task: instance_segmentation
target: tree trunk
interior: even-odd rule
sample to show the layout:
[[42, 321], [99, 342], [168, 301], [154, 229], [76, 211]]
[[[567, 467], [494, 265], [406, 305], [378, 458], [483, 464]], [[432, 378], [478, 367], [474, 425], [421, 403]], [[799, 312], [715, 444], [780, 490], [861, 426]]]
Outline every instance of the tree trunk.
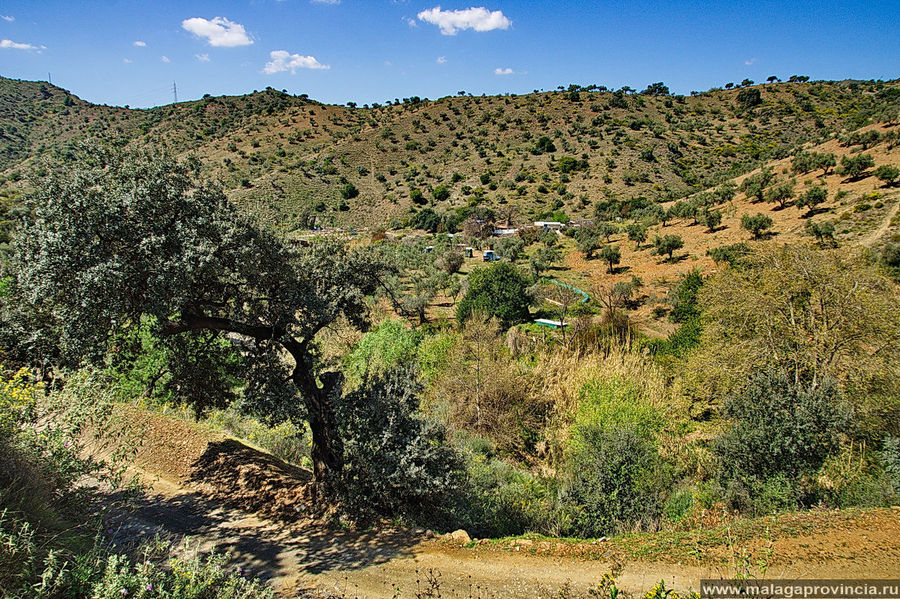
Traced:
[[260, 340], [275, 340], [290, 353], [296, 363], [291, 378], [302, 395], [307, 411], [312, 437], [311, 457], [315, 482], [324, 487], [326, 491], [331, 490], [341, 472], [343, 465], [343, 446], [336, 425], [332, 401], [342, 393], [343, 375], [336, 372], [322, 373], [319, 377], [323, 384], [322, 389], [317, 385], [313, 358], [308, 349], [308, 341], [300, 342], [285, 334], [283, 330], [268, 326], [247, 324], [227, 319], [185, 312], [180, 321], [168, 323], [164, 328], [164, 335], [170, 335], [191, 330], [212, 330], [233, 332]]
[[336, 426], [332, 401], [340, 394], [344, 378], [339, 373], [333, 372], [323, 373], [320, 377], [324, 387], [318, 388], [312, 369], [299, 363], [293, 374], [294, 382], [300, 390], [305, 402], [312, 438], [311, 457], [315, 482], [330, 490], [337, 481], [343, 467], [343, 446]]

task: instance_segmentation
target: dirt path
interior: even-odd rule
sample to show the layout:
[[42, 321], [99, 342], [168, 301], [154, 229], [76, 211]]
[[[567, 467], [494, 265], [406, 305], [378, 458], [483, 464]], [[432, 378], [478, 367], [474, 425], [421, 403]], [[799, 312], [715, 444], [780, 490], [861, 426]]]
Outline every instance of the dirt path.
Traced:
[[[616, 580], [623, 590], [639, 595], [661, 580], [678, 591], [697, 589], [701, 578], [734, 575], [745, 561], [757, 570], [760, 550], [771, 544], [770, 576], [891, 578], [900, 574], [900, 509], [820, 512], [781, 516], [776, 520], [742, 520], [729, 528], [715, 527], [678, 533], [662, 533], [614, 538], [604, 543], [570, 543], [540, 539], [482, 543], [466, 549], [445, 539], [429, 539], [421, 532], [386, 529], [362, 532], [322, 527], [304, 516], [302, 507], [310, 502], [303, 490], [310, 475], [247, 446], [166, 416], [124, 408], [127, 421], [139, 427], [143, 442], [133, 460], [133, 470], [146, 484], [145, 490], [125, 503], [110, 495], [107, 530], [111, 541], [125, 548], [159, 538], [177, 543], [187, 540], [202, 551], [228, 552], [233, 566], [270, 581], [285, 597], [295, 597], [312, 588], [323, 597], [456, 597], [479, 598], [561, 597], [559, 590], [570, 584], [569, 597], [582, 597], [619, 563], [623, 566]], [[99, 458], [110, 449], [95, 448]]]
[[[136, 500], [129, 511], [117, 511], [108, 522], [114, 542], [135, 543], [159, 537], [176, 542], [186, 539], [203, 551], [230, 552], [232, 563], [249, 574], [269, 580], [284, 596], [295, 597], [304, 591], [315, 590], [323, 597], [414, 597], [430, 588], [444, 597], [502, 598], [523, 597], [558, 597], [561, 588], [568, 586], [572, 597], [583, 597], [622, 556], [613, 550], [587, 558], [569, 555], [535, 555], [535, 546], [526, 540], [518, 550], [512, 545], [489, 545], [466, 549], [441, 539], [425, 539], [423, 534], [396, 530], [357, 532], [329, 530], [307, 524], [282, 524], [217, 504], [177, 483], [155, 478], [147, 492]], [[768, 574], [777, 577], [895, 577], [900, 570], [900, 510], [880, 510], [877, 528], [850, 525], [805, 535], [795, 535], [775, 546], [780, 554]], [[739, 565], [740, 553], [732, 560], [716, 560], [717, 566], [633, 560], [625, 562], [617, 581], [621, 589], [633, 593], [644, 592], [661, 580], [676, 590], [698, 589], [700, 578], [734, 575]], [[823, 549], [824, 554], [802, 552], [810, 547]], [[791, 559], [794, 549], [803, 559]]]
[[884, 218], [878, 228], [867, 235], [861, 240], [861, 244], [865, 246], [871, 246], [876, 242], [888, 231], [891, 226], [891, 223], [900, 210], [900, 198], [896, 198], [896, 201], [893, 207]]

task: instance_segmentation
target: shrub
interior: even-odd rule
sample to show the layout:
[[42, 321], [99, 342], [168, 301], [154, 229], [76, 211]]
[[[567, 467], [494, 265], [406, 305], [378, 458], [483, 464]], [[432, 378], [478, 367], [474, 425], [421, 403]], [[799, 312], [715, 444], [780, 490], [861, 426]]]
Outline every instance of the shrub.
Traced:
[[772, 503], [764, 496], [774, 490], [785, 496], [792, 494], [794, 505], [802, 499], [801, 478], [814, 473], [837, 448], [841, 434], [849, 429], [850, 412], [833, 380], [825, 379], [817, 385], [796, 382], [783, 372], [765, 371], [752, 376], [746, 388], [726, 399], [724, 413], [732, 422], [731, 427], [716, 439], [712, 449], [721, 462], [720, 479], [735, 507], [759, 509]]
[[570, 477], [565, 496], [566, 508], [572, 512], [572, 529], [579, 536], [598, 537], [638, 523], [650, 523], [660, 515], [662, 502], [662, 483], [660, 459], [653, 445], [630, 428], [602, 428], [598, 426], [587, 426], [578, 431], [582, 441], [572, 456], [569, 465]]
[[768, 229], [772, 228], [773, 220], [769, 216], [762, 213], [758, 213], [755, 215], [750, 215], [746, 214], [741, 217], [741, 227], [751, 233], [754, 239], [760, 239]]
[[873, 174], [878, 178], [884, 182], [886, 186], [892, 186], [900, 175], [900, 168], [889, 165], [881, 165], [875, 169]]
[[879, 453], [879, 459], [893, 487], [895, 493], [900, 494], [900, 438], [896, 437], [886, 437], [883, 442], [882, 450]]
[[838, 174], [845, 175], [852, 180], [863, 178], [867, 169], [874, 167], [875, 163], [873, 157], [869, 154], [861, 154], [854, 156], [846, 156], [842, 157], [840, 165], [838, 169]]
[[382, 374], [367, 377], [358, 388], [344, 395], [338, 403], [337, 410], [345, 452], [345, 464], [342, 476], [342, 494], [350, 512], [362, 518], [379, 515], [392, 516], [407, 515], [415, 519], [431, 520], [444, 512], [447, 500], [459, 486], [462, 465], [456, 453], [446, 443], [445, 429], [435, 421], [423, 417], [418, 411], [420, 386], [412, 368], [397, 368]]
[[408, 363], [415, 354], [422, 337], [421, 333], [409, 328], [400, 320], [386, 320], [377, 327], [364, 335], [360, 341], [344, 358], [344, 372], [351, 380], [360, 381], [370, 374], [377, 374], [382, 373], [404, 363]]
[[340, 187], [340, 195], [342, 199], [346, 200], [354, 198], [358, 196], [359, 192], [355, 185], [349, 182]]
[[745, 256], [749, 255], [751, 251], [749, 246], [745, 243], [737, 243], [708, 249], [707, 253], [717, 264], [726, 263], [733, 265]]
[[556, 535], [562, 534], [560, 508], [555, 487], [551, 481], [545, 480], [494, 456], [489, 442], [479, 438], [472, 438], [464, 444], [462, 453], [466, 458], [467, 481], [455, 508], [454, 520], [469, 531], [479, 536], [506, 536], [533, 532]]
[[627, 428], [634, 430], [642, 439], [651, 437], [662, 428], [663, 420], [661, 414], [651, 405], [642, 398], [638, 387], [626, 380], [614, 378], [602, 381], [595, 380], [587, 382], [579, 391], [579, 406], [575, 421], [575, 445], [583, 445], [585, 440], [580, 432], [592, 426], [604, 429]]
[[654, 252], [658, 255], [668, 255], [668, 259], [672, 260], [674, 252], [683, 247], [684, 245], [683, 239], [677, 235], [668, 234], [664, 236], [656, 236], [653, 241], [654, 247]]
[[669, 293], [667, 300], [673, 307], [669, 319], [677, 323], [683, 323], [698, 317], [700, 313], [698, 302], [698, 293], [703, 285], [704, 281], [702, 273], [699, 269], [694, 269], [687, 273], [682, 275], [677, 283]]

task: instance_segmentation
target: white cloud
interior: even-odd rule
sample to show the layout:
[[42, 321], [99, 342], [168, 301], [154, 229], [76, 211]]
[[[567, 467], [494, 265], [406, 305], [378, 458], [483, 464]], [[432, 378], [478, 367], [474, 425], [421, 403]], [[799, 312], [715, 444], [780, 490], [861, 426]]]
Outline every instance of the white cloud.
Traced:
[[743, 63], [748, 66], [752, 65], [756, 62], [756, 58], [750, 58]]
[[0, 49], [10, 49], [32, 51], [40, 51], [46, 49], [46, 46], [36, 46], [31, 44], [25, 43], [19, 43], [8, 39], [0, 40]]
[[15, 21], [15, 17], [7, 15], [0, 15], [0, 18], [8, 22], [12, 22]]
[[135, 41], [134, 40], [133, 45], [136, 47], [146, 47], [146, 42], [139, 40]]
[[169, 63], [171, 62], [169, 58], [167, 56], [163, 55], [160, 59], [162, 63]]
[[499, 68], [499, 67], [494, 70], [494, 74], [500, 76], [510, 75], [514, 73], [513, 69], [509, 68]]
[[233, 47], [253, 44], [253, 40], [248, 36], [243, 25], [231, 21], [224, 17], [216, 17], [211, 20], [195, 17], [182, 21], [182, 28], [207, 41], [213, 47]]
[[439, 64], [445, 64], [447, 61], [446, 57], [442, 56], [441, 56], [437, 58], [436, 61]]
[[407, 24], [410, 28], [414, 28], [418, 26], [415, 20], [411, 18], [405, 18]]
[[267, 74], [273, 74], [288, 71], [292, 73], [301, 68], [310, 69], [329, 69], [331, 66], [320, 64], [314, 56], [304, 56], [297, 54], [291, 54], [283, 50], [278, 50], [270, 52], [271, 61], [267, 62], [262, 71]]
[[195, 57], [196, 60], [203, 63], [210, 62], [210, 59], [209, 54], [204, 53], [202, 54], [196, 54]]
[[490, 11], [483, 7], [476, 7], [460, 10], [447, 11], [441, 10], [440, 6], [435, 7], [418, 13], [417, 19], [439, 26], [442, 35], [455, 35], [458, 30], [472, 29], [481, 32], [509, 28], [512, 22], [500, 11]]
[[130, 64], [133, 63], [133, 60], [127, 58], [123, 58], [123, 62], [126, 64]]

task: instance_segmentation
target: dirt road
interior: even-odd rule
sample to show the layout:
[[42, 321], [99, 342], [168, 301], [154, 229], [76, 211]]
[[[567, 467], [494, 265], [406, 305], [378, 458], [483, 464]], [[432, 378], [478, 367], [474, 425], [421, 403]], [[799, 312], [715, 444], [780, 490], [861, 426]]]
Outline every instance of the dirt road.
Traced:
[[[768, 576], [896, 578], [900, 574], [900, 509], [794, 513], [778, 518], [705, 525], [701, 529], [615, 538], [605, 542], [569, 543], [547, 539], [511, 539], [503, 542], [479, 542], [469, 549], [446, 539], [427, 538], [422, 531], [379, 529], [365, 532], [327, 528], [306, 517], [298, 508], [310, 503], [302, 492], [309, 474], [276, 460], [269, 455], [218, 434], [211, 434], [176, 419], [128, 409], [129, 422], [139, 425], [144, 441], [133, 460], [133, 470], [147, 486], [136, 496], [107, 515], [107, 532], [114, 543], [130, 547], [159, 537], [179, 544], [187, 538], [192, 545], [206, 551], [229, 552], [233, 566], [270, 581], [286, 597], [296, 597], [312, 589], [319, 597], [408, 597], [522, 598], [521, 597], [582, 597], [618, 564], [623, 565], [616, 579], [621, 589], [638, 595], [664, 579], [666, 586], [681, 591], [698, 588], [700, 578], [730, 576], [740, 572], [762, 575], [762, 567], [769, 566]], [[115, 496], [105, 505], [120, 506]]]
[[[130, 511], [119, 511], [109, 519], [114, 541], [130, 544], [158, 536], [177, 542], [187, 538], [204, 551], [215, 550], [232, 554], [231, 562], [249, 575], [266, 578], [285, 596], [295, 597], [313, 589], [325, 597], [357, 597], [364, 598], [436, 596], [425, 594], [429, 589], [443, 597], [560, 597], [560, 590], [567, 586], [571, 597], [582, 597], [622, 558], [622, 552], [598, 543], [591, 559], [572, 555], [540, 554], [540, 546], [529, 540], [464, 548], [443, 539], [425, 539], [423, 534], [394, 530], [358, 532], [325, 529], [307, 524], [282, 524], [218, 504], [178, 484], [157, 478]], [[900, 510], [880, 510], [878, 527], [838, 527], [822, 532], [784, 538], [775, 543], [776, 558], [772, 560], [768, 574], [777, 577], [893, 577], [900, 573]], [[697, 589], [700, 578], [732, 575], [742, 568], [742, 550], [734, 549], [732, 558], [710, 560], [707, 564], [672, 563], [669, 559], [651, 561], [625, 560], [617, 581], [620, 588], [631, 593], [642, 593], [661, 580], [676, 590]], [[831, 553], [804, 553], [805, 549], [820, 546]]]

